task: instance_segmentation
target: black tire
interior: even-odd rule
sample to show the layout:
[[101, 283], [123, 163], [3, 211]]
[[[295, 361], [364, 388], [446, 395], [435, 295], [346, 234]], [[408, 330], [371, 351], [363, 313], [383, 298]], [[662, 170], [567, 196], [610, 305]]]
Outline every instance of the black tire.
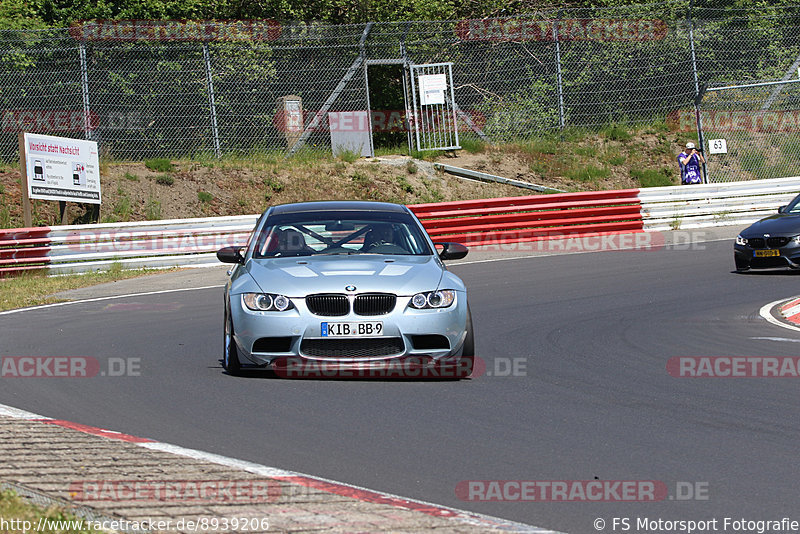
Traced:
[[472, 374], [474, 367], [475, 348], [474, 347], [474, 333], [470, 308], [468, 306], [467, 311], [466, 334], [465, 340], [463, 345], [461, 359], [458, 365], [459, 374], [459, 378], [466, 378]]
[[750, 266], [749, 263], [745, 263], [739, 262], [735, 257], [735, 262], [736, 272], [739, 273], [745, 272], [750, 270]]
[[223, 342], [223, 368], [231, 375], [235, 376], [241, 373], [241, 364], [238, 355], [238, 350], [233, 337], [234, 330], [233, 329], [232, 319], [226, 311], [225, 316]]

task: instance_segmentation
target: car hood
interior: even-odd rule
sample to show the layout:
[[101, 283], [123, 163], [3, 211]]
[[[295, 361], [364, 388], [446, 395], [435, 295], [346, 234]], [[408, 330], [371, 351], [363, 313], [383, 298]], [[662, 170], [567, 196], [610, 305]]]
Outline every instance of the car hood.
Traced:
[[[373, 292], [386, 292], [409, 296], [419, 292], [437, 289], [445, 271], [435, 256], [406, 256], [358, 255], [354, 256], [327, 256], [255, 259], [248, 261], [244, 268], [258, 285], [262, 292], [282, 294], [292, 297], [301, 297], [316, 293], [345, 293], [345, 286], [356, 286], [356, 293]], [[451, 289], [464, 289], [460, 281], [448, 272], [449, 278], [458, 280], [459, 286]]]
[[769, 234], [773, 236], [792, 236], [800, 234], [800, 216], [796, 215], [782, 214], [777, 214], [761, 220], [751, 225], [741, 232], [742, 237], [760, 237], [765, 234]]

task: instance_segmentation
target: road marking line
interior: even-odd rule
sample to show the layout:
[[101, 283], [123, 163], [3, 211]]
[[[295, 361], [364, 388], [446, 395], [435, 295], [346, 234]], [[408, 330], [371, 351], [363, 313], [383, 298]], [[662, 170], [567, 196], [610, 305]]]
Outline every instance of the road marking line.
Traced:
[[749, 339], [760, 340], [765, 340], [783, 342], [793, 342], [800, 343], [800, 339], [796, 339], [777, 337], [752, 337]]
[[153, 295], [189, 291], [201, 290], [224, 287], [224, 285], [213, 285], [190, 288], [182, 288], [163, 290], [108, 296], [77, 300], [73, 300], [43, 305], [4, 311], [0, 312], [0, 315], [7, 315], [26, 311], [30, 311], [69, 305], [83, 303], [96, 302], [131, 297]]

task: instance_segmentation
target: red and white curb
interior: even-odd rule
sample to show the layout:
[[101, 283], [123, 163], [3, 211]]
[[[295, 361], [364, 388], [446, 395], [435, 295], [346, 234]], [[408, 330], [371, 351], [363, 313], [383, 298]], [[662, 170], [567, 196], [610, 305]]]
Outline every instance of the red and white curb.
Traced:
[[788, 321], [792, 323], [800, 325], [800, 297], [793, 299], [786, 303], [780, 306], [780, 312], [783, 317]]
[[489, 528], [513, 532], [537, 534], [562, 534], [554, 531], [503, 519], [390, 494], [343, 483], [232, 458], [140, 437], [63, 420], [50, 418], [5, 405], [0, 404], [0, 415], [27, 421], [53, 425], [108, 439], [122, 441], [146, 448], [238, 469], [262, 476], [315, 489], [365, 502], [387, 505], [482, 528]]
[[800, 331], [800, 297], [795, 297], [788, 299], [781, 299], [764, 305], [760, 310], [760, 315], [769, 322], [778, 326], [791, 330]]

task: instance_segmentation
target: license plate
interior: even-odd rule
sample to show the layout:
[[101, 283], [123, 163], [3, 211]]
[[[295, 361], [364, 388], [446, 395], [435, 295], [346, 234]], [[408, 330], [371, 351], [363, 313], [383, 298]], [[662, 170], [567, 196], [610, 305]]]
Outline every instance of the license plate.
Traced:
[[768, 250], [755, 250], [754, 252], [754, 256], [757, 257], [775, 257], [780, 256], [780, 251], [778, 250], [772, 250], [766, 249]]
[[383, 326], [382, 322], [321, 322], [321, 337], [373, 337], [382, 335], [383, 331]]

